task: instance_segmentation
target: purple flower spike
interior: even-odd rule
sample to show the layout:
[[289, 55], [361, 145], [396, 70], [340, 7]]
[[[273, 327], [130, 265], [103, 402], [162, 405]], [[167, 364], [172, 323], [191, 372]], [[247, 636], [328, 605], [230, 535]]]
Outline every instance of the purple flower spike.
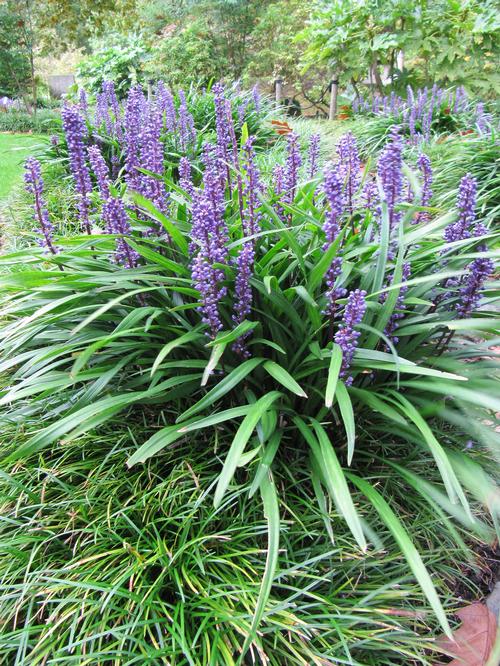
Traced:
[[145, 104], [145, 99], [142, 90], [139, 85], [130, 89], [127, 100], [125, 110], [124, 126], [125, 134], [125, 157], [126, 179], [127, 184], [130, 189], [138, 191], [140, 187], [140, 173], [136, 170], [140, 166], [139, 156], [140, 138], [143, 127], [144, 120], [143, 116]]
[[120, 235], [116, 240], [116, 245], [115, 262], [127, 268], [134, 268], [137, 264], [140, 255], [128, 245], [125, 238], [131, 235], [131, 230], [130, 225], [123, 201], [121, 199], [110, 197], [104, 204], [102, 214], [106, 227], [106, 233]]
[[140, 166], [155, 174], [161, 178], [157, 178], [150, 174], [139, 173], [138, 181], [139, 185], [138, 191], [144, 196], [151, 200], [158, 210], [163, 213], [167, 212], [168, 195], [162, 177], [164, 172], [163, 155], [163, 146], [161, 142], [161, 137], [162, 121], [161, 114], [156, 109], [151, 108], [145, 119], [143, 130], [140, 139]]
[[259, 195], [263, 189], [258, 168], [255, 163], [255, 151], [253, 146], [254, 138], [250, 137], [245, 144], [243, 148], [243, 162], [244, 184], [243, 193], [246, 203], [246, 207], [243, 217], [243, 230], [245, 235], [252, 235], [258, 232], [261, 216], [257, 210], [260, 206]]
[[312, 134], [310, 138], [309, 146], [308, 159], [308, 175], [310, 179], [314, 178], [318, 170], [318, 166], [320, 154], [320, 141], [321, 139], [320, 134]]
[[217, 156], [224, 168], [226, 173], [227, 181], [230, 187], [230, 172], [229, 168], [230, 160], [229, 146], [230, 142], [230, 138], [228, 124], [228, 116], [223, 83], [219, 82], [213, 86], [212, 90], [214, 97], [217, 142]]
[[378, 174], [381, 180], [384, 200], [387, 204], [389, 217], [389, 222], [391, 231], [395, 229], [399, 224], [402, 216], [401, 212], [396, 212], [396, 207], [401, 200], [403, 187], [402, 164], [402, 144], [397, 127], [392, 127], [390, 139], [385, 148], [380, 156], [378, 163]]
[[380, 199], [377, 184], [374, 179], [368, 179], [365, 183], [363, 187], [362, 199], [364, 207], [368, 210], [372, 211], [377, 218], [380, 214]]
[[156, 90], [156, 104], [158, 109], [164, 118], [164, 121], [166, 129], [171, 132], [175, 131], [176, 127], [176, 113], [173, 96], [170, 90], [168, 89], [163, 81], [159, 81]]
[[324, 181], [324, 190], [326, 199], [329, 205], [329, 209], [326, 214], [323, 229], [327, 240], [322, 249], [326, 250], [329, 246], [336, 238], [340, 231], [339, 219], [344, 209], [344, 195], [342, 186], [342, 182], [337, 172], [333, 168], [325, 172]]
[[476, 181], [470, 174], [466, 174], [460, 182], [457, 200], [457, 207], [459, 212], [458, 219], [453, 223], [447, 226], [444, 232], [444, 240], [448, 243], [472, 237], [470, 228], [474, 221], [475, 217], [475, 212], [477, 185]]
[[[325, 173], [324, 186], [325, 195], [329, 205], [329, 209], [326, 214], [323, 229], [325, 233], [326, 241], [322, 248], [325, 252], [333, 241], [334, 242], [340, 232], [340, 225], [339, 221], [344, 209], [344, 197], [342, 185], [342, 181], [336, 171], [331, 169]], [[342, 269], [342, 260], [340, 256], [336, 256], [333, 260], [326, 274], [325, 281], [327, 287], [326, 298], [327, 303], [323, 313], [329, 316], [331, 321], [330, 330], [330, 334], [333, 335], [333, 322], [336, 312], [338, 299], [345, 295], [345, 289], [336, 286], [336, 280], [341, 275]]]
[[297, 134], [292, 132], [287, 135], [288, 144], [287, 149], [288, 153], [285, 167], [284, 186], [284, 201], [290, 204], [294, 202], [298, 181], [298, 176], [302, 161], [300, 152], [299, 139]]
[[[243, 244], [236, 261], [237, 275], [235, 285], [235, 302], [233, 320], [236, 326], [243, 322], [250, 313], [252, 304], [252, 291], [250, 282], [253, 272], [253, 268], [255, 255], [252, 241], [248, 241]], [[247, 357], [250, 355], [246, 347], [245, 340], [249, 333], [238, 338], [232, 346], [233, 351], [243, 357]]]
[[111, 134], [117, 138], [121, 142], [123, 138], [123, 131], [121, 113], [120, 105], [116, 93], [113, 81], [103, 81], [102, 90], [105, 97], [108, 109], [108, 118], [110, 109], [113, 115], [112, 120], [110, 117], [111, 125]]
[[99, 129], [104, 125], [105, 130], [108, 135], [112, 135], [112, 120], [110, 116], [109, 111], [107, 95], [103, 92], [97, 94], [96, 99], [96, 106], [94, 120], [94, 126]]
[[[433, 175], [430, 158], [426, 154], [421, 153], [417, 161], [417, 165], [422, 175], [422, 188], [420, 204], [422, 206], [429, 206], [432, 196], [432, 189]], [[427, 211], [418, 212], [413, 221], [413, 224], [425, 222], [429, 220], [430, 216]]]
[[259, 113], [261, 109], [261, 96], [259, 90], [258, 85], [255, 85], [252, 90], [252, 97], [254, 105], [255, 110], [258, 114]]
[[224, 190], [220, 175], [218, 160], [213, 146], [205, 144], [203, 159], [205, 166], [203, 181], [204, 186], [203, 190], [194, 192], [192, 211], [192, 223], [191, 236], [193, 241], [189, 247], [193, 255], [192, 266], [192, 276], [196, 289], [200, 292], [201, 302], [199, 309], [202, 315], [202, 321], [210, 327], [210, 334], [213, 339], [222, 328], [218, 304], [226, 293], [226, 288], [221, 285], [224, 278], [224, 271], [214, 264], [224, 264], [227, 260], [227, 242], [228, 234], [224, 219]]
[[340, 139], [337, 149], [337, 153], [339, 157], [339, 170], [345, 187], [347, 212], [352, 215], [354, 208], [354, 198], [360, 183], [361, 177], [360, 169], [361, 165], [356, 139], [352, 133], [350, 131]]
[[191, 171], [191, 165], [187, 157], [181, 157], [179, 163], [178, 172], [179, 170], [179, 186], [183, 189], [192, 197], [194, 196], [194, 188], [192, 180]]
[[469, 317], [479, 304], [481, 299], [481, 292], [485, 282], [495, 269], [493, 261], [489, 258], [484, 258], [480, 257], [471, 262], [468, 267], [469, 271], [460, 290], [458, 302], [456, 310], [459, 318], [465, 318]]
[[65, 106], [61, 111], [64, 132], [66, 136], [71, 171], [74, 179], [78, 196], [79, 217], [83, 227], [88, 234], [92, 233], [89, 217], [89, 197], [92, 190], [92, 185], [89, 170], [86, 163], [86, 156], [85, 141], [87, 137], [87, 129], [85, 121], [78, 108], [76, 107]]
[[[244, 159], [243, 163], [244, 177], [244, 195], [246, 203], [246, 208], [242, 219], [243, 223], [243, 231], [246, 237], [258, 232], [259, 228], [260, 215], [257, 211], [259, 204], [258, 194], [262, 191], [259, 172], [255, 164], [255, 152], [253, 146], [254, 138], [250, 137], [243, 147]], [[255, 255], [254, 250], [255, 241], [253, 239], [245, 242], [236, 260], [237, 272], [235, 287], [235, 302], [233, 318], [235, 325], [239, 324], [251, 313], [252, 299], [252, 293], [250, 281], [252, 275]], [[249, 353], [244, 342], [248, 334], [237, 339], [232, 347], [235, 352], [244, 357], [248, 357]]]
[[[360, 334], [361, 333], [354, 328], [361, 323], [366, 309], [366, 292], [362, 290], [357, 289], [349, 293], [342, 322], [335, 336], [334, 340], [340, 347], [342, 351], [342, 362], [340, 376], [344, 378], [351, 364]], [[348, 377], [345, 383], [349, 386], [352, 382], [352, 377]]]
[[49, 215], [46, 204], [43, 197], [44, 185], [41, 173], [41, 167], [39, 161], [30, 156], [25, 163], [25, 170], [24, 179], [27, 192], [34, 196], [34, 218], [39, 223], [40, 227], [39, 231], [43, 237], [39, 243], [53, 254], [57, 254], [57, 250], [53, 243], [53, 226], [49, 219]]
[[102, 200], [108, 199], [110, 195], [110, 184], [109, 171], [106, 163], [98, 146], [96, 145], [88, 147], [88, 155], [91, 166], [97, 181], [99, 192]]
[[178, 115], [178, 122], [180, 145], [182, 150], [185, 151], [196, 141], [196, 131], [194, 125], [194, 120], [192, 114], [188, 111], [187, 102], [184, 91], [180, 90], [178, 94], [179, 95], [180, 103]]
[[86, 92], [82, 87], [79, 92], [79, 107], [86, 118], [88, 114], [88, 100]]

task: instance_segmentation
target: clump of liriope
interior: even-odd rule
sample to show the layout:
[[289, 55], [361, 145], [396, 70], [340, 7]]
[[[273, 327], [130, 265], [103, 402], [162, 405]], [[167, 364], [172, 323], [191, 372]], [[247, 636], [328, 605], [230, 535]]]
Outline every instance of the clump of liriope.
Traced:
[[[1, 337], [6, 356], [2, 369], [16, 368], [1, 401], [12, 406], [10, 418], [22, 418], [25, 410], [15, 403], [30, 396], [30, 415], [44, 413], [44, 426], [7, 457], [11, 462], [64, 438], [71, 439], [134, 407], [146, 414], [162, 409], [166, 423], [127, 459], [128, 467], [142, 464], [163, 449], [195, 436], [199, 446], [216, 436], [223, 461], [213, 493], [215, 507], [221, 507], [241, 468], [248, 472], [251, 496], [260, 491], [267, 515], [276, 517], [278, 502], [271, 470], [275, 460], [286, 460], [290, 449], [299, 451], [320, 500], [326, 492], [351, 530], [363, 558], [374, 538], [363, 517], [366, 506], [352, 500], [355, 487], [392, 532], [445, 631], [450, 627], [423, 562], [391, 503], [384, 498], [371, 478], [370, 465], [348, 469], [370, 452], [372, 440], [387, 432], [432, 456], [446, 492], [448, 511], [470, 521], [472, 513], [460, 478], [460, 466], [445, 447], [435, 424], [443, 420], [477, 435], [475, 419], [497, 409], [494, 379], [482, 362], [495, 319], [481, 308], [480, 297], [490, 289], [486, 230], [452, 241], [443, 232], [465, 214], [462, 199], [453, 215], [435, 216], [428, 190], [428, 164], [422, 182], [405, 176], [400, 135], [395, 128], [373, 171], [361, 164], [354, 136], [341, 140], [335, 161], [310, 180], [311, 156], [305, 160], [296, 134], [288, 135], [285, 163], [276, 165], [274, 182], [266, 186], [258, 172], [254, 142], [249, 138], [240, 146], [224, 87], [215, 86], [215, 135], [203, 140], [201, 171], [195, 182], [189, 158], [185, 157], [180, 174], [165, 173], [160, 136], [154, 126], [135, 122], [155, 114], [156, 99], [148, 101], [137, 88], [127, 100], [128, 118], [124, 126], [126, 153], [124, 174], [103, 187], [100, 161], [76, 109], [65, 112], [73, 119], [68, 131], [81, 133], [68, 141], [76, 190], [80, 198], [81, 236], [54, 238], [57, 254], [33, 248], [6, 261], [38, 263], [37, 269], [3, 277], [3, 293], [8, 295]], [[252, 627], [243, 644], [244, 653], [254, 640], [275, 571], [278, 540], [273, 538], [266, 578]], [[91, 152], [96, 185], [88, 195], [86, 150]], [[461, 329], [480, 330], [484, 343], [455, 335]], [[119, 225], [108, 224], [110, 214], [120, 214]], [[135, 254], [128, 262], [125, 247]], [[481, 260], [480, 272], [470, 263]], [[463, 313], [464, 297], [471, 306]]]

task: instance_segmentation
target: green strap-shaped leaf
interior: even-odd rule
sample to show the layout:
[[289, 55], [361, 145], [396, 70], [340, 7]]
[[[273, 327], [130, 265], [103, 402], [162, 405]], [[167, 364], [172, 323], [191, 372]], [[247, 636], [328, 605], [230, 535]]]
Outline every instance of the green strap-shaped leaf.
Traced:
[[402, 411], [415, 425], [421, 433], [431, 452], [436, 462], [451, 502], [455, 502], [459, 499], [467, 513], [472, 518], [470, 508], [462, 488], [456, 476], [450, 461], [441, 445], [437, 440], [429, 426], [413, 405], [403, 396], [391, 390]]
[[203, 373], [201, 384], [201, 386], [205, 386], [223, 354], [227, 345], [223, 343], [221, 344], [215, 345], [212, 349], [211, 355]]
[[310, 419], [315, 432], [299, 417], [294, 417], [293, 421], [310, 447], [313, 455], [318, 464], [316, 470], [320, 474], [321, 478], [331, 497], [334, 501], [339, 512], [343, 517], [362, 550], [366, 550], [366, 542], [359, 517], [354, 506], [352, 499], [344, 474], [332, 445], [322, 426], [314, 419]]
[[270, 472], [264, 476], [260, 485], [261, 496], [263, 501], [264, 513], [267, 523], [268, 543], [265, 568], [258, 597], [250, 631], [247, 636], [237, 663], [241, 664], [251, 644], [255, 639], [257, 635], [257, 631], [263, 617], [266, 605], [269, 598], [278, 562], [280, 527], [279, 507], [277, 493], [272, 475]]
[[193, 341], [204, 337], [202, 333], [195, 331], [189, 331], [169, 342], [161, 349], [156, 358], [150, 372], [152, 377], [162, 362], [173, 349]]
[[336, 390], [336, 395], [337, 401], [344, 426], [346, 432], [348, 452], [347, 459], [348, 464], [350, 465], [353, 457], [355, 440], [355, 427], [353, 407], [349, 394], [343, 382], [338, 382]]
[[321, 450], [323, 465], [322, 467], [324, 480], [329, 491], [335, 500], [338, 507], [357, 542], [361, 549], [365, 552], [367, 545], [359, 517], [357, 513], [341, 466], [339, 462], [333, 446], [324, 429], [318, 421], [311, 419]]
[[254, 329], [258, 324], [258, 322], [243, 321], [231, 331], [222, 332], [217, 335], [216, 338], [205, 345], [207, 347], [212, 347], [218, 344], [228, 344], [236, 340], [243, 335]]
[[374, 507], [382, 520], [394, 537], [402, 551], [411, 569], [435, 613], [446, 636], [452, 637], [451, 629], [431, 578], [417, 550], [404, 527], [382, 495], [363, 479], [351, 473], [346, 472], [348, 477], [368, 499]]
[[217, 508], [220, 504], [227, 489], [233, 477], [241, 456], [252, 433], [261, 417], [282, 394], [277, 391], [272, 391], [261, 398], [254, 404], [251, 407], [240, 426], [232, 442], [228, 453], [216, 487], [214, 499], [214, 506]]
[[176, 419], [178, 424], [210, 406], [230, 391], [236, 386], [263, 361], [259, 358], [251, 358], [244, 362], [232, 371], [225, 377], [194, 405], [188, 409]]
[[328, 373], [327, 384], [325, 394], [325, 406], [329, 408], [332, 406], [342, 361], [342, 350], [338, 344], [334, 343], [332, 349]]
[[293, 393], [301, 397], [307, 397], [307, 395], [303, 389], [288, 372], [278, 364], [273, 361], [266, 361], [262, 367], [277, 381]]
[[259, 488], [262, 481], [265, 476], [269, 471], [279, 446], [283, 432], [282, 430], [276, 430], [271, 437], [265, 449], [250, 488], [249, 493], [249, 497], [251, 498]]

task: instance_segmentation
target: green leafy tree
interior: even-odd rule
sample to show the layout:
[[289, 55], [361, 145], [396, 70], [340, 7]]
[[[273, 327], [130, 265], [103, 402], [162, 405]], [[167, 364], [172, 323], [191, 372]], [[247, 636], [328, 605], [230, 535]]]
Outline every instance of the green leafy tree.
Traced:
[[34, 64], [35, 38], [35, 22], [32, 0], [9, 0], [0, 5], [0, 94], [23, 98], [28, 110], [36, 109], [36, 85]]
[[498, 89], [499, 79], [494, 62], [498, 60], [499, 48], [498, 32], [500, 26], [493, 0], [419, 0], [412, 2], [400, 0], [315, 0], [307, 26], [300, 35], [306, 45], [303, 62], [306, 69], [319, 62], [325, 63], [346, 83], [358, 84], [368, 78], [381, 92], [384, 86], [380, 66], [387, 65], [392, 82], [398, 75], [398, 54], [405, 53], [406, 80], [419, 84], [435, 81], [463, 83], [473, 90]]

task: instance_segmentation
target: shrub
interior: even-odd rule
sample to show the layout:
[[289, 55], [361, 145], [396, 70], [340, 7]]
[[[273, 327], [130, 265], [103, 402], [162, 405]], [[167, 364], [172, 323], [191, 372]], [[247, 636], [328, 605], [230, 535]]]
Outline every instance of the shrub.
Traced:
[[139, 81], [143, 63], [148, 55], [148, 48], [143, 37], [132, 34], [128, 36], [107, 36], [104, 41], [96, 43], [92, 54], [83, 59], [78, 65], [77, 70], [78, 78], [89, 92], [95, 94], [101, 90], [103, 82], [110, 80], [115, 83], [117, 92], [121, 96], [125, 95], [129, 88]]
[[0, 112], [0, 132], [12, 132], [25, 133], [29, 132], [37, 134], [50, 134], [60, 130], [61, 125], [60, 120], [60, 114], [55, 111], [42, 109], [36, 112], [36, 114], [31, 114], [27, 112], [14, 110], [4, 112]]
[[[92, 146], [82, 111], [77, 106], [62, 111], [75, 193], [81, 234], [56, 235], [45, 207], [39, 164], [33, 159], [27, 165], [26, 185], [36, 199], [42, 249], [33, 247], [3, 259], [4, 266], [24, 267], [1, 276], [4, 305], [0, 336], [5, 355], [1, 371], [14, 371], [0, 402], [11, 407], [9, 420], [45, 420], [27, 441], [10, 449], [7, 465], [64, 439], [68, 442], [121, 414], [146, 415], [161, 410], [163, 425], [127, 458], [128, 467], [144, 464], [166, 448], [185, 442], [211, 456], [214, 437], [224, 462], [213, 491], [215, 508], [222, 507], [234, 485], [248, 483], [250, 497], [260, 492], [270, 527], [269, 555], [255, 612], [242, 649], [262, 645], [256, 630], [262, 619], [278, 557], [278, 497], [271, 470], [274, 463], [292, 460], [303, 467], [321, 509], [329, 501], [349, 527], [361, 558], [375, 537], [363, 517], [373, 509], [393, 536], [445, 631], [451, 631], [430, 577], [391, 496], [381, 491], [380, 476], [396, 477], [439, 510], [449, 513], [472, 530], [477, 529], [465, 490], [495, 497], [482, 470], [456, 450], [455, 427], [486, 447], [491, 443], [491, 430], [480, 421], [499, 407], [488, 339], [495, 334], [496, 319], [487, 306], [478, 308], [481, 296], [494, 296], [493, 268], [486, 242], [498, 234], [474, 219], [476, 181], [468, 174], [461, 179], [457, 212], [431, 209], [430, 180], [408, 172], [403, 178], [401, 138], [394, 131], [373, 172], [369, 165], [362, 171], [354, 137], [346, 134], [338, 145], [338, 164], [326, 168], [324, 179], [318, 175], [317, 141], [313, 142], [305, 167], [296, 134], [288, 135], [286, 164], [276, 164], [270, 185], [260, 180], [253, 141], [244, 134], [238, 143], [222, 86], [215, 88], [216, 144], [204, 144], [199, 177], [193, 183], [187, 158], [173, 171], [163, 150], [160, 97], [148, 103], [137, 89], [131, 91], [124, 124], [118, 111], [111, 130], [125, 150], [125, 166], [111, 177], [97, 145]], [[435, 487], [403, 462], [421, 455], [433, 460], [443, 482]], [[180, 144], [186, 127], [185, 118], [176, 125]], [[325, 531], [334, 537], [334, 528], [325, 510]], [[400, 465], [390, 458], [390, 446], [398, 450]], [[488, 506], [496, 517], [499, 506]]]

